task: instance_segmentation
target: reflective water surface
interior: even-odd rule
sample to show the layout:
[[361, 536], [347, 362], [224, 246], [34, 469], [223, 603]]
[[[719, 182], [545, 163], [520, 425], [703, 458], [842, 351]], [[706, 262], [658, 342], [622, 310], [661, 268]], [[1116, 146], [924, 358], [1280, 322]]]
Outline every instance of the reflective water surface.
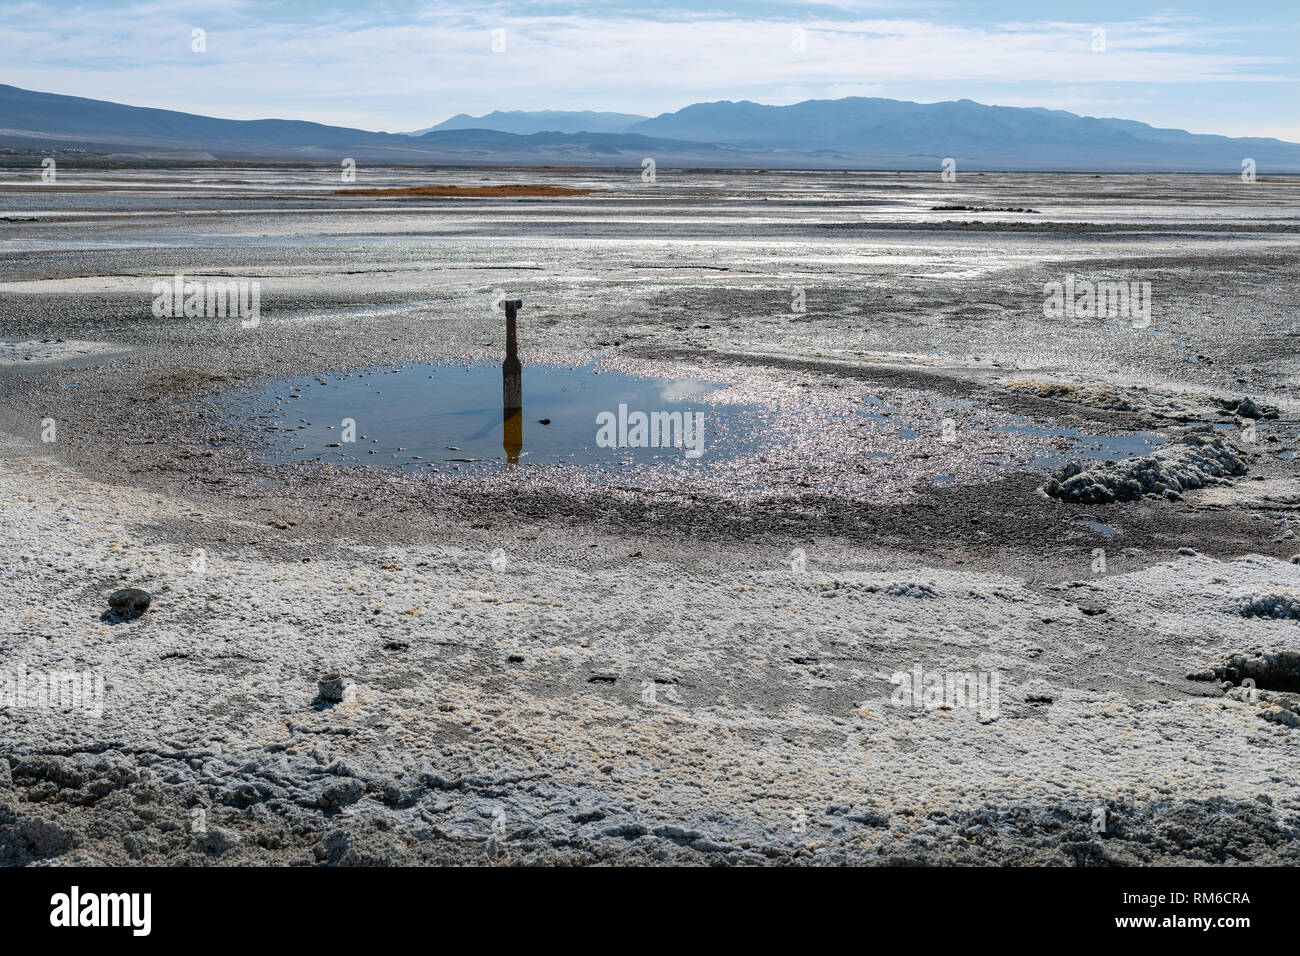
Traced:
[[639, 377], [597, 366], [524, 365], [516, 377], [494, 362], [457, 364], [434, 363], [285, 380], [236, 404], [237, 409], [260, 408], [264, 423], [281, 433], [267, 454], [272, 461], [320, 459], [338, 464], [380, 465], [410, 469], [480, 470], [534, 464], [612, 465], [661, 459], [713, 462], [756, 450], [761, 445], [763, 410], [753, 405], [699, 401], [722, 384], [700, 380]]

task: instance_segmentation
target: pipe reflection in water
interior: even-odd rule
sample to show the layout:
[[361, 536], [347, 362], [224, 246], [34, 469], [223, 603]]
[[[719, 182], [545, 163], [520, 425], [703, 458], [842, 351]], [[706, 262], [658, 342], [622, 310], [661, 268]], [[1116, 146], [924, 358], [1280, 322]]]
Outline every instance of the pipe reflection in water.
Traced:
[[506, 356], [502, 366], [503, 380], [503, 417], [504, 429], [503, 446], [507, 456], [507, 468], [518, 464], [523, 442], [522, 429], [522, 364], [518, 356], [517, 341], [517, 309], [522, 306], [522, 300], [504, 301], [506, 316]]

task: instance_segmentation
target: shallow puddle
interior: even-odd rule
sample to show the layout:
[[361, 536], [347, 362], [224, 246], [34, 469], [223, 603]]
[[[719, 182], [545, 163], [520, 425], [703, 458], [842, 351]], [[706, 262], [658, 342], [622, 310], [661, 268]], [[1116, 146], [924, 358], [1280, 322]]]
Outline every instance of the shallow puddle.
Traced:
[[[1076, 428], [1046, 426], [1022, 416], [1015, 415], [1006, 417], [1006, 423], [988, 426], [991, 433], [1006, 435], [1013, 439], [1021, 437], [1031, 439], [1036, 447], [1052, 450], [1048, 453], [1023, 457], [1008, 455], [1000, 456], [1007, 466], [1046, 470], [1054, 469], [1070, 460], [1078, 460], [1085, 463], [1118, 460], [1148, 454], [1162, 446], [1165, 441], [1164, 437], [1152, 431], [1136, 431], [1113, 435], [1095, 434]], [[913, 442], [920, 436], [917, 428], [895, 421], [894, 412], [877, 397], [869, 396], [862, 403], [874, 411], [863, 416], [863, 423], [873, 428], [891, 431], [894, 437], [903, 442]], [[966, 425], [949, 418], [951, 433], [948, 440], [958, 443], [964, 440]], [[953, 480], [951, 476], [935, 475], [936, 483], [947, 483]], [[970, 410], [970, 402], [960, 402], [957, 407]]]
[[412, 470], [482, 471], [534, 464], [617, 465], [666, 460], [688, 464], [723, 461], [758, 450], [767, 414], [760, 406], [705, 400], [724, 385], [702, 380], [639, 377], [595, 366], [524, 365], [517, 377], [505, 374], [499, 363], [432, 363], [286, 380], [236, 403], [237, 414], [251, 412], [280, 434], [267, 455], [272, 463], [318, 459], [342, 465], [381, 465]]
[[935, 406], [928, 398], [855, 396], [824, 388], [791, 389], [786, 383], [727, 382], [612, 369], [599, 357], [585, 365], [523, 364], [516, 376], [505, 372], [501, 361], [415, 363], [272, 381], [232, 399], [224, 411], [228, 424], [244, 435], [253, 434], [266, 464], [319, 462], [343, 467], [372, 466], [440, 476], [490, 475], [544, 467], [564, 469], [562, 480], [746, 495], [755, 491], [836, 495], [846, 498], [904, 494], [920, 480], [942, 486], [994, 479], [1009, 472], [1047, 470], [1075, 457], [1085, 462], [1148, 453], [1162, 441], [1153, 433], [1101, 436], [975, 408], [967, 403]]
[[1030, 423], [999, 426], [994, 430], [1046, 439], [1054, 445], [1063, 441], [1073, 446], [1066, 452], [1029, 459], [1029, 467], [1049, 469], [1054, 468], [1069, 460], [1078, 460], [1084, 463], [1124, 459], [1149, 454], [1165, 445], [1164, 437], [1154, 432], [1140, 431], [1114, 435], [1100, 435], [1086, 432], [1076, 428], [1052, 428]]
[[1118, 529], [1110, 525], [1090, 519], [1080, 519], [1078, 523], [1107, 536], [1116, 535], [1120, 533]]

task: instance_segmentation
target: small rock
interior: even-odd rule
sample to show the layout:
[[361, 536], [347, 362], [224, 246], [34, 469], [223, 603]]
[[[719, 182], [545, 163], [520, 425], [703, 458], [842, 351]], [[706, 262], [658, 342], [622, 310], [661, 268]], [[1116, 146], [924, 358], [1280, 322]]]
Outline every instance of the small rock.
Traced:
[[329, 673], [321, 677], [318, 682], [318, 689], [319, 695], [322, 700], [338, 702], [344, 699], [347, 685], [347, 681], [338, 673]]
[[538, 419], [538, 423], [542, 425], [549, 425], [552, 421], [548, 418]]
[[1236, 414], [1242, 417], [1254, 419], [1259, 419], [1263, 417], [1264, 412], [1253, 400], [1248, 397], [1243, 397], [1235, 410]]
[[190, 846], [194, 851], [214, 856], [218, 856], [238, 846], [241, 838], [236, 833], [217, 827], [211, 827], [205, 832], [194, 837], [191, 842]]
[[346, 778], [338, 782], [333, 783], [325, 787], [318, 796], [317, 802], [320, 807], [327, 809], [337, 809], [356, 802], [366, 794], [366, 787], [363, 781], [355, 778]]
[[142, 613], [151, 606], [152, 598], [149, 592], [136, 588], [126, 588], [113, 592], [107, 600], [111, 608], [121, 613]]
[[1055, 702], [1056, 694], [1048, 683], [1040, 679], [1029, 681], [1024, 690], [1024, 700], [1029, 703], [1044, 703], [1049, 704]]

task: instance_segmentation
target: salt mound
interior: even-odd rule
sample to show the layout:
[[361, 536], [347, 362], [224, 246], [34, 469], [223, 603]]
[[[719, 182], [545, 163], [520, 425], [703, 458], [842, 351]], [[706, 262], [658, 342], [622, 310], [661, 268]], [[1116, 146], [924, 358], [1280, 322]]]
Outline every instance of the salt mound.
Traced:
[[1277, 420], [1280, 416], [1277, 408], [1269, 406], [1261, 406], [1255, 402], [1247, 395], [1239, 399], [1220, 399], [1218, 403], [1225, 414], [1234, 414], [1243, 418]]
[[1293, 591], [1275, 591], [1257, 592], [1249, 596], [1243, 604], [1241, 610], [1242, 615], [1248, 617], [1266, 617], [1280, 619], [1300, 619], [1300, 594]]
[[1241, 703], [1254, 706], [1262, 719], [1293, 728], [1300, 728], [1300, 695], [1257, 690], [1256, 688], [1236, 687], [1226, 692], [1226, 696]]
[[1185, 432], [1157, 451], [1118, 462], [1106, 462], [1084, 471], [1076, 462], [1069, 465], [1041, 487], [1046, 494], [1068, 502], [1093, 504], [1136, 499], [1146, 495], [1163, 495], [1177, 499], [1184, 490], [1220, 483], [1230, 476], [1242, 475], [1248, 470], [1239, 449], [1224, 437], [1204, 427]]
[[1247, 650], [1228, 653], [1220, 661], [1205, 668], [1187, 675], [1189, 679], [1228, 681], [1237, 684], [1248, 678], [1254, 681], [1259, 689], [1295, 692], [1300, 689], [1300, 651], [1286, 648], [1253, 647]]
[[937, 597], [938, 593], [932, 583], [914, 581], [902, 581], [893, 583], [885, 587], [884, 592], [889, 595], [897, 597], [930, 598]]
[[1027, 392], [1038, 397], [1092, 406], [1118, 411], [1136, 411], [1138, 406], [1120, 395], [1114, 390], [1071, 383], [1040, 380], [1016, 380], [1004, 383], [1003, 387], [1009, 390]]
[[933, 581], [899, 580], [887, 584], [837, 581], [831, 583], [831, 587], [822, 589], [822, 597], [835, 597], [847, 592], [859, 591], [870, 594], [884, 594], [895, 597], [904, 597], [921, 599], [938, 597], [939, 593]]

